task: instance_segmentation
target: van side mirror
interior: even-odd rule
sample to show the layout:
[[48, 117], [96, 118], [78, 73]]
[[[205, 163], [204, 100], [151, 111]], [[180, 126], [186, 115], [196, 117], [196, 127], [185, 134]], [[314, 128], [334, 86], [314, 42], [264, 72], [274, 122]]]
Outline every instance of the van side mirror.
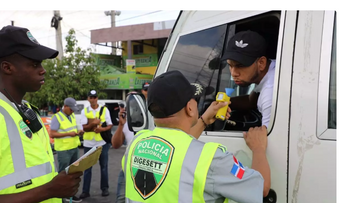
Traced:
[[127, 121], [129, 130], [135, 133], [141, 130], [146, 129], [147, 129], [148, 124], [147, 111], [146, 105], [145, 98], [142, 94], [138, 93], [130, 93], [126, 99], [126, 103]]

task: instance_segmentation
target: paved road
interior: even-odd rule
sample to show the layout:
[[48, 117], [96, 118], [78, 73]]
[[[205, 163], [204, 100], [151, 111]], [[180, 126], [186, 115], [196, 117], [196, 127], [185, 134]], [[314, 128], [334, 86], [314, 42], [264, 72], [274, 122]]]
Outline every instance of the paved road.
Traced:
[[[121, 169], [121, 160], [123, 155], [125, 151], [125, 147], [120, 147], [122, 148], [116, 149], [111, 148], [109, 151], [109, 191], [110, 195], [106, 197], [102, 197], [101, 195], [100, 184], [100, 170], [99, 163], [93, 166], [92, 173], [92, 177], [90, 191], [90, 197], [83, 200], [81, 203], [115, 203], [116, 198], [117, 178]], [[82, 192], [83, 178], [83, 176], [82, 175], [82, 181], [80, 184], [79, 190], [77, 194], [78, 197]], [[80, 156], [84, 155], [83, 154], [83, 148], [80, 148]], [[57, 158], [55, 154], [56, 167], [57, 166], [58, 166], [57, 162]]]

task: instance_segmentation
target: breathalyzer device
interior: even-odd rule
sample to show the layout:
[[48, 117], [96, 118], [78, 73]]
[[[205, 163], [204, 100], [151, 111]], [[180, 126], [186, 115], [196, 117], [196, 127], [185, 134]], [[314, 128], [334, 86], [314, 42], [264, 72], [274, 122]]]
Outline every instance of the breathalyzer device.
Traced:
[[[227, 103], [227, 105], [219, 109], [215, 117], [218, 119], [222, 120], [224, 121], [226, 116], [228, 105]], [[216, 97], [216, 101], [221, 102], [228, 102], [230, 101], [230, 97], [224, 92], [218, 92]]]

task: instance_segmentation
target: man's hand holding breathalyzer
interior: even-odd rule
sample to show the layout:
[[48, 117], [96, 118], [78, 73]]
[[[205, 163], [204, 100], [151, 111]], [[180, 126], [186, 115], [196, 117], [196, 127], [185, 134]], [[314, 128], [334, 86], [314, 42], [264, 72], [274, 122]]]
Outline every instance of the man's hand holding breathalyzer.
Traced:
[[[191, 130], [190, 134], [196, 138], [197, 139], [199, 138], [205, 127], [206, 126], [211, 124], [215, 122], [216, 119], [215, 116], [219, 110], [220, 108], [225, 107], [225, 106], [230, 104], [230, 102], [223, 102], [213, 101], [210, 106], [209, 106], [205, 112], [198, 121], [196, 125], [191, 128]], [[227, 119], [231, 116], [230, 115], [231, 110], [229, 106], [227, 109], [226, 116], [225, 118]], [[203, 117], [203, 121], [202, 119]]]
[[[207, 125], [209, 125], [215, 122], [216, 119], [215, 116], [219, 110], [221, 108], [225, 106], [230, 104], [232, 102], [221, 102], [215, 101], [211, 103], [211, 104], [202, 116], [204, 121], [205, 121]], [[232, 108], [228, 107], [225, 119], [229, 119], [231, 111], [231, 109]]]

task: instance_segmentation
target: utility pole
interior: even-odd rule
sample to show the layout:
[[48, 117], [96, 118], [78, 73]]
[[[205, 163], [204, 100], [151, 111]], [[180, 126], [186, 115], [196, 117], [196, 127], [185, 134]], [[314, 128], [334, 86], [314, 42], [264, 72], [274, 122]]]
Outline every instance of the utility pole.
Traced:
[[11, 21], [11, 25], [14, 26], [14, 21]]
[[[118, 17], [121, 13], [121, 11], [112, 10], [110, 11], [106, 11], [104, 12], [106, 16], [111, 16], [111, 26], [112, 28], [115, 27], [115, 18], [116, 14]], [[110, 42], [112, 43], [112, 55], [116, 55], [116, 49], [113, 47], [117, 47], [116, 44], [115, 40], [114, 42]]]
[[54, 27], [56, 31], [56, 48], [59, 52], [58, 58], [61, 60], [63, 55], [63, 51], [62, 36], [61, 25], [60, 21], [63, 19], [60, 15], [60, 11], [54, 11], [54, 15], [51, 21], [51, 27]]

